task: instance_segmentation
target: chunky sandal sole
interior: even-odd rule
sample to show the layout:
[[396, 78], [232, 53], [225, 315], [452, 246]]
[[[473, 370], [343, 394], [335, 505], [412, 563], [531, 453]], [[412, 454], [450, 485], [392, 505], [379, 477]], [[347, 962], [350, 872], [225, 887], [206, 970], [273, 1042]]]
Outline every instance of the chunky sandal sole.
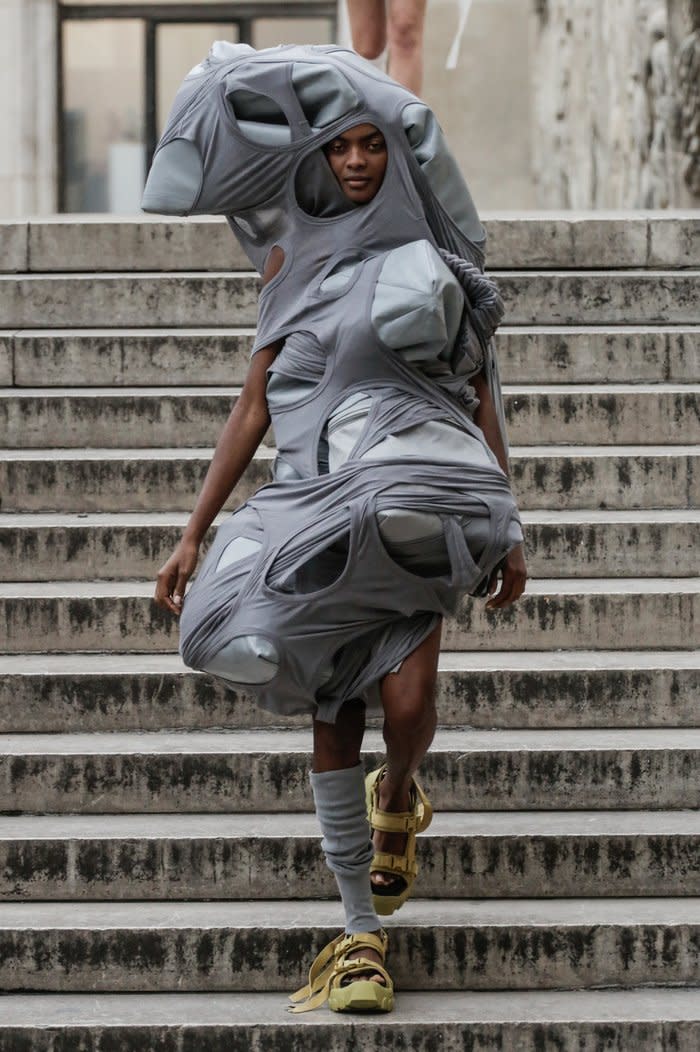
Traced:
[[393, 991], [378, 983], [370, 980], [355, 980], [346, 986], [332, 989], [329, 995], [328, 1005], [331, 1010], [338, 1012], [369, 1011], [380, 1011], [387, 1012], [392, 1010], [394, 1005]]
[[[367, 1011], [391, 1011], [393, 1007], [393, 982], [383, 963], [388, 949], [388, 935], [383, 928], [378, 936], [372, 933], [341, 934], [323, 948], [312, 964], [307, 985], [289, 995], [288, 1011], [292, 1013], [303, 1013], [316, 1009], [327, 1001], [331, 1009], [338, 1012]], [[381, 956], [382, 964], [364, 957], [348, 957], [349, 953], [362, 948], [373, 950]], [[384, 984], [360, 977], [375, 972], [383, 976]], [[344, 984], [344, 977], [359, 977]]]

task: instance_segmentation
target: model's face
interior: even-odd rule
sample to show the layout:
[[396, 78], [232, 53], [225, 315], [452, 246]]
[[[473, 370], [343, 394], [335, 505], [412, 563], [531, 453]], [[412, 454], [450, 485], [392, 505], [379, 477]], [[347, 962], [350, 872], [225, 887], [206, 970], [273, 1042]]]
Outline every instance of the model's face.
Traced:
[[382, 134], [373, 124], [361, 124], [345, 131], [325, 146], [324, 151], [332, 170], [345, 194], [353, 203], [362, 204], [371, 201], [381, 187], [387, 164], [387, 149], [385, 140]]

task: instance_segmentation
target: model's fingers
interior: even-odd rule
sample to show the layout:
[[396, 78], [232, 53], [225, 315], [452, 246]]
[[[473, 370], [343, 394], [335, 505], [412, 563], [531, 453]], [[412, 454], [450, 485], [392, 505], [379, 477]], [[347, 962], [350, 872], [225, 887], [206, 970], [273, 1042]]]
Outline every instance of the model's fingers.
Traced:
[[174, 603], [179, 613], [181, 610], [185, 594], [185, 589], [190, 575], [180, 572], [177, 577], [172, 597]]
[[524, 589], [524, 580], [519, 572], [513, 571], [506, 567], [504, 570], [501, 589], [497, 596], [492, 599], [486, 604], [487, 608], [492, 609], [500, 608], [509, 605], [519, 597]]
[[172, 584], [175, 576], [174, 572], [165, 565], [157, 574], [156, 587], [154, 595], [155, 602], [160, 606], [174, 611], [171, 598], [172, 590]]

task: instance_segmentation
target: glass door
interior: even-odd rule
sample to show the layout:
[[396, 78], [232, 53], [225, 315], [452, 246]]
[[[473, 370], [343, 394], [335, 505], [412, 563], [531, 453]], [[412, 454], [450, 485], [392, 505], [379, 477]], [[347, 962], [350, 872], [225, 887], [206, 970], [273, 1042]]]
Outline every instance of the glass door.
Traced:
[[126, 213], [138, 211], [145, 177], [146, 149], [144, 36], [142, 22], [137, 19], [68, 20], [63, 26], [63, 100], [62, 126], [63, 152], [63, 208], [70, 212], [105, 212]]

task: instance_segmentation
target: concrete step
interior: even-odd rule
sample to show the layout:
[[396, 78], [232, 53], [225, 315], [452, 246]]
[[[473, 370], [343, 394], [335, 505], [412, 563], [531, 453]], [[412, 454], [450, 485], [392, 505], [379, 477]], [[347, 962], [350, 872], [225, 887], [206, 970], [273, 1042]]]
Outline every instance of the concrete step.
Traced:
[[536, 991], [470, 991], [466, 998], [462, 992], [396, 992], [394, 1011], [387, 1017], [334, 1014], [325, 1009], [299, 1017], [286, 1012], [287, 999], [282, 993], [62, 994], [4, 994], [0, 1038], [8, 1051], [53, 1052], [59, 1047], [86, 1050], [114, 1048], [122, 1052], [142, 1052], [146, 1049], [181, 1049], [185, 1052], [243, 1052], [249, 1049], [327, 1052], [375, 1052], [379, 1049], [395, 1052], [407, 1047], [414, 1052], [434, 1052], [436, 1046], [448, 1052], [493, 1048], [506, 1052], [599, 1052], [605, 1047], [638, 1052], [696, 1052], [700, 1042], [700, 989], [671, 987], [618, 990]]
[[[79, 900], [196, 900], [337, 899], [337, 884], [325, 864], [316, 815], [219, 815], [55, 815], [0, 818], [0, 900], [5, 902]], [[570, 812], [462, 812], [437, 814], [428, 831], [418, 837], [417, 854], [420, 870], [415, 894], [431, 899], [523, 897], [696, 896], [700, 894], [700, 811]]]
[[[700, 618], [700, 577], [688, 578], [542, 579], [529, 581], [525, 594], [516, 604], [503, 610], [486, 610], [483, 600], [464, 599], [456, 618], [446, 621], [442, 642], [447, 650], [515, 650], [588, 649], [679, 649], [697, 646], [697, 623]], [[6, 582], [0, 585], [0, 621], [5, 627], [0, 653], [11, 654], [53, 652], [171, 652], [178, 649], [178, 619], [153, 603], [154, 582], [147, 581], [71, 581], [67, 582]]]
[[[94, 327], [96, 318], [106, 327], [250, 326], [256, 323], [258, 276], [245, 272], [186, 272], [175, 274], [149, 272], [141, 274], [0, 275], [0, 312], [5, 328], [43, 329], [49, 327]], [[561, 270], [505, 271], [491, 271], [505, 302], [507, 323], [528, 325], [637, 324], [700, 324], [700, 270], [565, 271]]]
[[[11, 734], [0, 736], [0, 812], [83, 813], [214, 813], [307, 812], [313, 809], [308, 776], [312, 761], [310, 729], [289, 730], [136, 734]], [[583, 729], [569, 730], [439, 730], [421, 768], [420, 778], [436, 810], [463, 811], [467, 802], [471, 810], [660, 810], [700, 808], [700, 729]], [[379, 730], [366, 734], [364, 763], [368, 771], [384, 760], [384, 745]]]
[[[438, 680], [438, 712], [441, 725], [482, 728], [629, 727], [700, 727], [697, 699], [700, 688], [700, 656], [694, 651], [596, 651], [441, 653]], [[177, 654], [73, 654], [0, 656], [0, 733], [69, 732], [78, 727], [87, 732], [186, 730], [229, 728], [233, 730], [309, 726], [308, 716], [281, 719], [256, 706], [244, 693], [228, 690], [209, 677], [187, 670]], [[379, 716], [369, 716], [369, 725], [380, 726]]]
[[[69, 450], [38, 449], [22, 450], [0, 449], [0, 508], [3, 513], [55, 511], [73, 513], [191, 511], [212, 457], [212, 449], [86, 449]], [[619, 509], [650, 508], [681, 509], [696, 508], [700, 500], [700, 446], [523, 446], [511, 448], [511, 479], [521, 510]], [[235, 507], [270, 479], [273, 450], [262, 445], [224, 508]]]
[[[52, 447], [116, 446], [133, 448], [170, 447], [209, 447], [215, 443], [240, 393], [240, 387], [85, 388], [81, 389], [0, 388], [0, 433], [7, 448], [44, 448], [49, 437]], [[582, 444], [594, 439], [602, 445], [694, 444], [700, 442], [700, 384], [609, 384], [587, 385], [509, 386], [504, 391], [510, 442], [517, 444]]]
[[[0, 269], [7, 271], [59, 272], [69, 270], [171, 270], [243, 268], [246, 260], [224, 219], [127, 218], [103, 216], [58, 216], [52, 219], [34, 219], [24, 223], [0, 223]], [[665, 267], [700, 266], [700, 224], [696, 210], [669, 212], [600, 212], [484, 213], [483, 218], [487, 233], [487, 258], [490, 267]]]
[[[154, 386], [200, 384], [231, 386], [244, 383], [255, 330], [210, 328], [172, 330], [118, 329], [29, 330], [0, 332], [0, 384], [27, 387]], [[518, 383], [599, 383], [603, 380], [626, 383], [697, 382], [700, 375], [700, 327], [680, 326], [543, 326], [501, 327], [498, 336], [498, 358], [503, 377]]]
[[[312, 959], [340, 927], [339, 903], [270, 902], [257, 914], [248, 903], [222, 903], [0, 904], [0, 938], [3, 946], [0, 985], [7, 992], [18, 991], [267, 991], [289, 992], [305, 983]], [[602, 986], [633, 987], [642, 985], [700, 986], [700, 901], [686, 898], [642, 899], [575, 899], [571, 900], [453, 901], [410, 900], [389, 924], [389, 967], [399, 990], [447, 990], [582, 989]]]
[[[187, 515], [163, 513], [120, 514], [0, 514], [0, 581], [154, 579], [155, 571], [167, 559], [180, 539]], [[573, 512], [523, 512], [529, 577], [621, 576], [691, 576], [697, 574], [697, 552], [700, 547], [700, 511], [588, 511]]]

